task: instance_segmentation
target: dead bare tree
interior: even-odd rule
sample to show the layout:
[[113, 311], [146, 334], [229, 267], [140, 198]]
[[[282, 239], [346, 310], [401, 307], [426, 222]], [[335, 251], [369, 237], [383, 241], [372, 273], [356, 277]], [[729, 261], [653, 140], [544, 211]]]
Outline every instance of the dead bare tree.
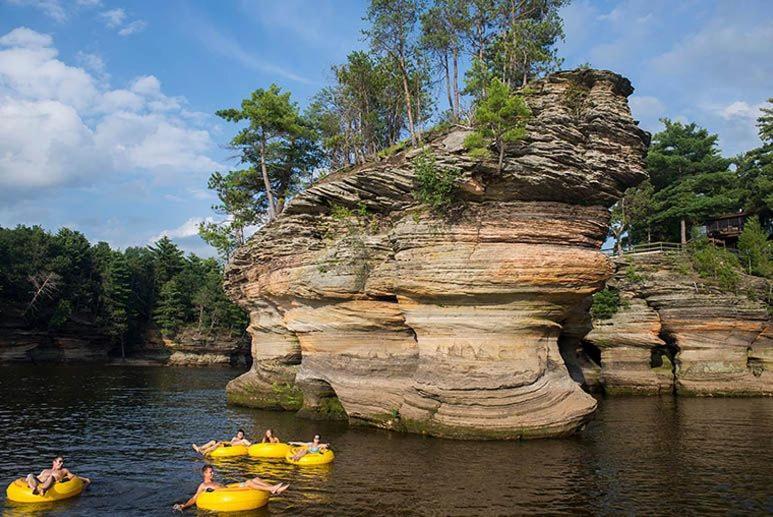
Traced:
[[27, 276], [34, 289], [33, 297], [27, 305], [23, 314], [26, 315], [30, 310], [34, 310], [38, 302], [44, 298], [51, 298], [58, 288], [58, 284], [61, 279], [60, 275], [54, 272], [44, 272], [43, 271]]

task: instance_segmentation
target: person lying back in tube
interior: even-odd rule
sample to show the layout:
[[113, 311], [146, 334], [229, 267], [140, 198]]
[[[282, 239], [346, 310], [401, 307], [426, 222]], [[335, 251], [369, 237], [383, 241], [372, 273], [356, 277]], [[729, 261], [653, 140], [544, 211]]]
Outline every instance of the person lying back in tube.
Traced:
[[31, 473], [26, 478], [26, 482], [34, 495], [43, 495], [57, 482], [63, 482], [78, 476], [86, 485], [90, 484], [90, 479], [76, 475], [64, 467], [64, 459], [61, 455], [54, 458], [50, 469], [45, 469], [37, 476]]
[[290, 445], [298, 445], [302, 447], [293, 455], [292, 460], [297, 461], [308, 453], [321, 453], [329, 448], [329, 444], [325, 443], [320, 443], [320, 435], [315, 435], [312, 442], [289, 442]]
[[[204, 455], [208, 454], [218, 448], [221, 442], [212, 440], [202, 445], [191, 444], [195, 451]], [[236, 434], [230, 441], [230, 445], [241, 445], [250, 446], [252, 443], [245, 438], [245, 432], [239, 428]]]
[[[176, 511], [182, 511], [196, 504], [196, 502], [200, 494], [205, 491], [225, 488], [225, 485], [218, 483], [214, 481], [214, 468], [210, 465], [204, 465], [201, 470], [203, 481], [199, 485], [195, 494], [184, 503], [180, 503], [173, 505], [172, 509]], [[267, 491], [274, 495], [282, 493], [289, 487], [289, 483], [279, 483], [272, 485], [257, 477], [238, 483], [240, 487]]]

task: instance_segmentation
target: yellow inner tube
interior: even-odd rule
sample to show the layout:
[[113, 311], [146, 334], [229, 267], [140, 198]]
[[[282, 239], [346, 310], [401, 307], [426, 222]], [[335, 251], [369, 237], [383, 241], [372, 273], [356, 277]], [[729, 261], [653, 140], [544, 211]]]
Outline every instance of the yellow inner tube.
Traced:
[[292, 464], [302, 466], [320, 465], [329, 463], [333, 461], [335, 456], [332, 450], [327, 449], [322, 452], [318, 452], [314, 453], [310, 452], [303, 456], [299, 460], [295, 460], [291, 457], [304, 448], [292, 448], [285, 457], [286, 461]]
[[244, 445], [232, 445], [227, 442], [221, 442], [218, 447], [208, 454], [209, 457], [216, 458], [220, 458], [244, 456], [248, 454], [248, 447]]
[[287, 443], [258, 443], [250, 446], [248, 452], [251, 457], [262, 458], [284, 458], [290, 452], [291, 448]]
[[65, 499], [79, 495], [86, 486], [82, 479], [77, 476], [63, 482], [57, 482], [43, 495], [35, 495], [29, 487], [25, 479], [20, 478], [12, 482], [7, 488], [6, 493], [9, 500], [22, 503], [41, 503], [57, 501]]
[[268, 502], [270, 494], [265, 491], [242, 487], [237, 483], [226, 485], [225, 488], [202, 492], [197, 498], [196, 504], [198, 508], [211, 511], [222, 512], [243, 511], [256, 509], [265, 506]]

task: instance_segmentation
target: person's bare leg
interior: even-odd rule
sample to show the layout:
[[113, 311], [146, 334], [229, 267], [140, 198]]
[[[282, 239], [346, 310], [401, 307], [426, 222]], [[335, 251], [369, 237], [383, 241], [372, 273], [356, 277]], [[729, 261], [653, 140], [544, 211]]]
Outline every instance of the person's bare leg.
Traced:
[[219, 443], [213, 440], [211, 440], [203, 445], [197, 446], [196, 444], [192, 444], [193, 449], [197, 452], [202, 454], [206, 454], [210, 452], [216, 448]]
[[297, 461], [308, 453], [308, 449], [302, 449], [302, 450], [298, 452], [293, 456], [293, 460]]
[[37, 494], [37, 488], [39, 484], [39, 480], [37, 478], [34, 474], [29, 474], [26, 478], [26, 480], [28, 487], [32, 490], [33, 494]]
[[46, 492], [53, 486], [56, 481], [56, 479], [52, 476], [49, 477], [49, 478], [40, 485], [38, 489], [41, 495], [45, 495]]
[[258, 490], [262, 490], [271, 492], [273, 494], [277, 494], [283, 492], [290, 485], [284, 486], [280, 483], [273, 485], [265, 482], [258, 477], [246, 481], [245, 483], [247, 487]]

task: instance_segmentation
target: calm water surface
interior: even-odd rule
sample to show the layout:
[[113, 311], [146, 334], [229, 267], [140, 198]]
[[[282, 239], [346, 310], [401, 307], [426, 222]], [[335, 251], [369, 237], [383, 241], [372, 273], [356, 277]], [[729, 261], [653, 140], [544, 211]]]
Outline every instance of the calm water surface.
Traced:
[[268, 412], [225, 406], [224, 384], [237, 373], [232, 371], [159, 367], [0, 366], [0, 475], [3, 487], [16, 477], [48, 467], [52, 456], [63, 451], [68, 468], [93, 479], [93, 485], [80, 497], [48, 507], [27, 507], [0, 501], [2, 515], [170, 515], [170, 506], [194, 492], [203, 462], [190, 448], [190, 443], [231, 436], [236, 427], [244, 427], [251, 437], [271, 426], [285, 439], [309, 439], [316, 431], [333, 444], [337, 460], [330, 466], [304, 469], [277, 463], [244, 459], [215, 463], [222, 481], [241, 480], [254, 475], [292, 483], [289, 490], [252, 515], [488, 515], [555, 514], [650, 515], [773, 514], [773, 399], [744, 399], [611, 398], [602, 400], [596, 418], [581, 435], [567, 439], [513, 443], [448, 441], [299, 419], [288, 413]]

